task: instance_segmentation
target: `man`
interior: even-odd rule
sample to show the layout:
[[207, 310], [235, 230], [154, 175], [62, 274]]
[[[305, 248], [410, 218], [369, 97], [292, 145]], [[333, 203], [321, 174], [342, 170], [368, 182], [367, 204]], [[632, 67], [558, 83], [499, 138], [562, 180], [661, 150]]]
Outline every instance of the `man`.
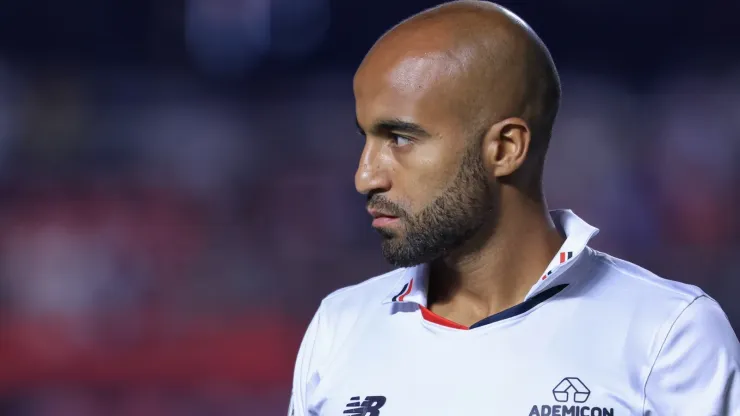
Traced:
[[560, 96], [559, 79], [551, 57], [542, 42], [522, 20], [503, 8], [487, 2], [462, 1], [444, 4], [406, 20], [383, 36], [372, 48], [357, 71], [354, 82], [357, 122], [366, 142], [355, 178], [357, 190], [366, 195], [373, 226], [382, 237], [382, 254], [399, 269], [330, 294], [322, 302], [305, 335], [296, 364], [290, 414], [383, 416], [430, 415], [580, 416], [673, 415], [740, 415], [740, 344], [720, 306], [698, 288], [660, 278], [639, 267], [589, 248], [586, 243], [598, 232], [570, 211], [548, 211], [542, 191], [542, 171]]

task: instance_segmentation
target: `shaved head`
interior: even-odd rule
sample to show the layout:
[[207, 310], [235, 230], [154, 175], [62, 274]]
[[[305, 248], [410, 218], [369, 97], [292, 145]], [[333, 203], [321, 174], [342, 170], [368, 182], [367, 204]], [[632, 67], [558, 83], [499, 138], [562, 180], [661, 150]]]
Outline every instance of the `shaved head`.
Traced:
[[534, 200], [541, 198], [541, 179], [545, 156], [560, 100], [560, 83], [552, 58], [542, 41], [524, 21], [503, 7], [486, 1], [455, 1], [426, 10], [401, 22], [386, 33], [372, 46], [355, 75], [354, 85], [358, 127], [367, 140], [356, 177], [356, 186], [360, 192], [367, 194], [370, 208], [381, 209], [399, 219], [394, 227], [375, 227], [385, 237], [384, 252], [394, 265], [409, 265], [432, 260], [464, 244], [483, 228], [493, 228], [503, 188], [511, 188]]
[[[448, 81], [443, 87], [448, 101], [470, 126], [484, 128], [506, 117], [519, 117], [525, 120], [532, 131], [532, 148], [529, 155], [538, 158], [544, 156], [558, 109], [560, 98], [560, 81], [550, 53], [535, 32], [520, 18], [497, 4], [485, 1], [464, 0], [446, 3], [422, 12], [401, 22], [379, 39], [365, 58], [358, 75], [365, 69], [376, 70], [380, 66], [396, 66], [396, 71], [406, 74], [405, 80], [420, 89], [433, 82]], [[434, 59], [440, 63], [434, 74], [417, 72], [417, 80], [412, 79], [412, 72], [421, 67], [420, 61]]]

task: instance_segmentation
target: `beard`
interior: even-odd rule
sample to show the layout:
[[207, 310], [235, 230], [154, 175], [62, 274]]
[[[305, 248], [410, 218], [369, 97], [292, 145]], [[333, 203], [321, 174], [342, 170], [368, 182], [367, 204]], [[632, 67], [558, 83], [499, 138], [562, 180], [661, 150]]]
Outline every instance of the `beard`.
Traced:
[[483, 226], [495, 220], [496, 195], [487, 180], [481, 154], [475, 146], [470, 146], [466, 151], [457, 174], [445, 191], [417, 214], [411, 214], [396, 204], [386, 199], [380, 194], [373, 194], [369, 196], [368, 206], [398, 217], [403, 226], [398, 230], [375, 228], [382, 238], [382, 255], [391, 265], [397, 267], [410, 267], [433, 261], [462, 246], [474, 237]]

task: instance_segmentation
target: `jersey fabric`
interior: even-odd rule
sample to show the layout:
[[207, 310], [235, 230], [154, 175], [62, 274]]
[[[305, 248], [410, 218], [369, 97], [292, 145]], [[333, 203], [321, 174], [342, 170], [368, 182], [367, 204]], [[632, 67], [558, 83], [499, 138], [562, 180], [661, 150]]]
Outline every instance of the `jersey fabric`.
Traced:
[[671, 416], [740, 416], [740, 344], [722, 308], [699, 288], [658, 277], [644, 269], [586, 246], [598, 231], [569, 210], [550, 211], [553, 220], [567, 241], [521, 303], [466, 328], [436, 315], [426, 308], [427, 265], [403, 268], [339, 290], [324, 298], [309, 326], [297, 355], [289, 413], [294, 416], [412, 416], [502, 415], [509, 416]]

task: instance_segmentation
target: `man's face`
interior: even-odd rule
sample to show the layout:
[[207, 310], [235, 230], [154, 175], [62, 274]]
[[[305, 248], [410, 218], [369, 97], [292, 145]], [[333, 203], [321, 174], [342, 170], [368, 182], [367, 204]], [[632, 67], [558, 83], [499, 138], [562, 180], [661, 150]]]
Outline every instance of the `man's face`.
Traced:
[[368, 208], [374, 217], [373, 226], [383, 238], [382, 250], [385, 257], [393, 266], [406, 267], [432, 261], [458, 248], [469, 240], [486, 223], [493, 220], [497, 197], [489, 182], [481, 153], [481, 133], [465, 125], [458, 100], [454, 99], [455, 89], [446, 57], [427, 54], [422, 57], [405, 58], [391, 66], [381, 58], [366, 60], [356, 75], [354, 85], [358, 126], [366, 139], [355, 180], [358, 191], [368, 196]]

